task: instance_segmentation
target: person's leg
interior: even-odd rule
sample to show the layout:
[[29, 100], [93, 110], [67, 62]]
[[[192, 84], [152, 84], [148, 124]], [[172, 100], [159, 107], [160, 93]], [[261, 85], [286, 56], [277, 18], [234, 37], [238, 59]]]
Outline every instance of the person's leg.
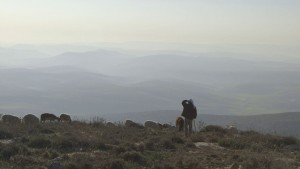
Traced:
[[184, 125], [185, 138], [186, 137], [188, 137], [188, 129], [189, 119], [185, 118]]
[[194, 120], [189, 120], [188, 127], [188, 137], [190, 137], [192, 133], [192, 121]]

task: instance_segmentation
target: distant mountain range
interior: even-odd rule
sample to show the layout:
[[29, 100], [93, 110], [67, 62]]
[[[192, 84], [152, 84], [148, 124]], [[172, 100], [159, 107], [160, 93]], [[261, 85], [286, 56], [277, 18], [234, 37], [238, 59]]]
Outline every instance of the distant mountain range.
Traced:
[[85, 52], [68, 52], [51, 57], [47, 55], [37, 56], [39, 52], [33, 52], [32, 57], [26, 56], [27, 59], [13, 66], [5, 63], [9, 61], [8, 56], [14, 56], [14, 58], [22, 58], [22, 50], [16, 50], [17, 55], [13, 55], [13, 49], [8, 50], [0, 48], [0, 55], [3, 61], [0, 65], [0, 73], [1, 77], [0, 86], [0, 114], [10, 113], [20, 115], [31, 112], [38, 114], [42, 112], [67, 113], [75, 115], [82, 114], [86, 116], [104, 113], [114, 114], [118, 113], [166, 110], [177, 110], [181, 108], [181, 100], [192, 97], [202, 114], [239, 115], [265, 114], [294, 111], [299, 111], [300, 107], [298, 103], [300, 99], [300, 68], [298, 64], [266, 61], [239, 59], [220, 54], [216, 56], [201, 54], [178, 52], [164, 52], [151, 55], [133, 56], [129, 53], [109, 50], [97, 50]]

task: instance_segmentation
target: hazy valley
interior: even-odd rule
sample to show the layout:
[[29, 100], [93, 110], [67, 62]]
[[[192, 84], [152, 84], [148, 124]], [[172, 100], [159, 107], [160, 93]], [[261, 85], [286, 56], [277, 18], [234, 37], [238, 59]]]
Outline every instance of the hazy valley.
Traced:
[[[30, 113], [38, 115], [44, 112], [58, 113], [67, 113], [79, 119], [90, 119], [97, 116], [113, 121], [128, 119], [143, 121], [148, 119], [174, 123], [175, 117], [179, 115], [182, 109], [181, 100], [188, 98], [193, 98], [198, 108], [200, 121], [210, 124], [228, 125], [233, 123], [242, 129], [255, 129], [262, 131], [285, 133], [284, 126], [290, 130], [294, 127], [287, 127], [288, 123], [272, 130], [276, 124], [259, 127], [255, 124], [263, 123], [252, 119], [248, 115], [269, 114], [287, 112], [298, 112], [300, 108], [298, 102], [300, 98], [300, 67], [298, 62], [282, 62], [278, 61], [239, 59], [233, 53], [231, 58], [229, 53], [191, 53], [175, 51], [155, 51], [139, 52], [119, 50], [99, 50], [71, 52], [65, 52], [52, 56], [48, 53], [29, 49], [1, 48], [0, 52], [2, 60], [0, 66], [0, 74], [2, 79], [0, 83], [0, 113], [5, 114], [12, 114], [20, 116]], [[278, 123], [267, 117], [263, 122]], [[246, 117], [222, 116], [214, 115], [241, 115]], [[163, 118], [164, 111], [170, 112]], [[299, 131], [292, 131], [298, 136]]]

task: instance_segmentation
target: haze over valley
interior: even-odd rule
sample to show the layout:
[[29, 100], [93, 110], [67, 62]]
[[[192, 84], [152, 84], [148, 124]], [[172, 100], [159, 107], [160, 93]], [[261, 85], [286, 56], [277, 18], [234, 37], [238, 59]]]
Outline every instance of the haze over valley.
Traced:
[[244, 57], [231, 56], [227, 53], [192, 53], [176, 51], [145, 51], [100, 49], [88, 51], [72, 52], [68, 51], [52, 56], [48, 53], [39, 51], [12, 48], [1, 48], [1, 56], [2, 60], [0, 72], [2, 79], [0, 84], [1, 96], [0, 111], [4, 113], [12, 113], [18, 115], [29, 113], [51, 112], [56, 113], [65, 112], [77, 116], [96, 116], [109, 113], [122, 113], [167, 110], [181, 110], [181, 100], [187, 98], [193, 98], [201, 114], [244, 115], [264, 114], [296, 111], [300, 109], [298, 102], [300, 98], [299, 92], [300, 76], [300, 67], [298, 62], [273, 61], [265, 59], [248, 59]]

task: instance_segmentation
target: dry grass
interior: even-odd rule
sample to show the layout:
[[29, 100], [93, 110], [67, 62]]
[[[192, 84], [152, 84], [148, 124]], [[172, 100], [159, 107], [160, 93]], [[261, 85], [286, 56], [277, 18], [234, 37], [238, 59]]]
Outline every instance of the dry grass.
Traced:
[[[179, 132], [175, 129], [169, 129], [157, 130], [144, 128], [139, 126], [126, 127], [121, 123], [108, 127], [104, 119], [97, 119], [88, 123], [76, 121], [70, 124], [64, 123], [53, 123], [39, 124], [36, 126], [26, 126], [22, 124], [12, 125], [0, 123], [0, 168], [46, 168], [51, 165], [58, 164], [63, 166], [68, 169], [91, 169], [95, 168], [114, 169], [145, 168], [155, 168], [159, 169], [174, 168], [182, 169], [195, 168], [222, 168], [227, 167], [234, 163], [241, 165], [245, 168], [296, 168], [300, 166], [300, 152], [296, 149], [291, 150], [291, 146], [297, 147], [300, 141], [293, 137], [283, 137], [265, 134], [261, 134], [253, 131], [241, 132], [237, 135], [233, 134], [219, 126], [206, 126], [200, 131], [193, 134], [191, 138], [184, 138], [184, 134]], [[204, 142], [213, 143], [224, 148], [206, 146], [196, 147], [194, 142]]]

